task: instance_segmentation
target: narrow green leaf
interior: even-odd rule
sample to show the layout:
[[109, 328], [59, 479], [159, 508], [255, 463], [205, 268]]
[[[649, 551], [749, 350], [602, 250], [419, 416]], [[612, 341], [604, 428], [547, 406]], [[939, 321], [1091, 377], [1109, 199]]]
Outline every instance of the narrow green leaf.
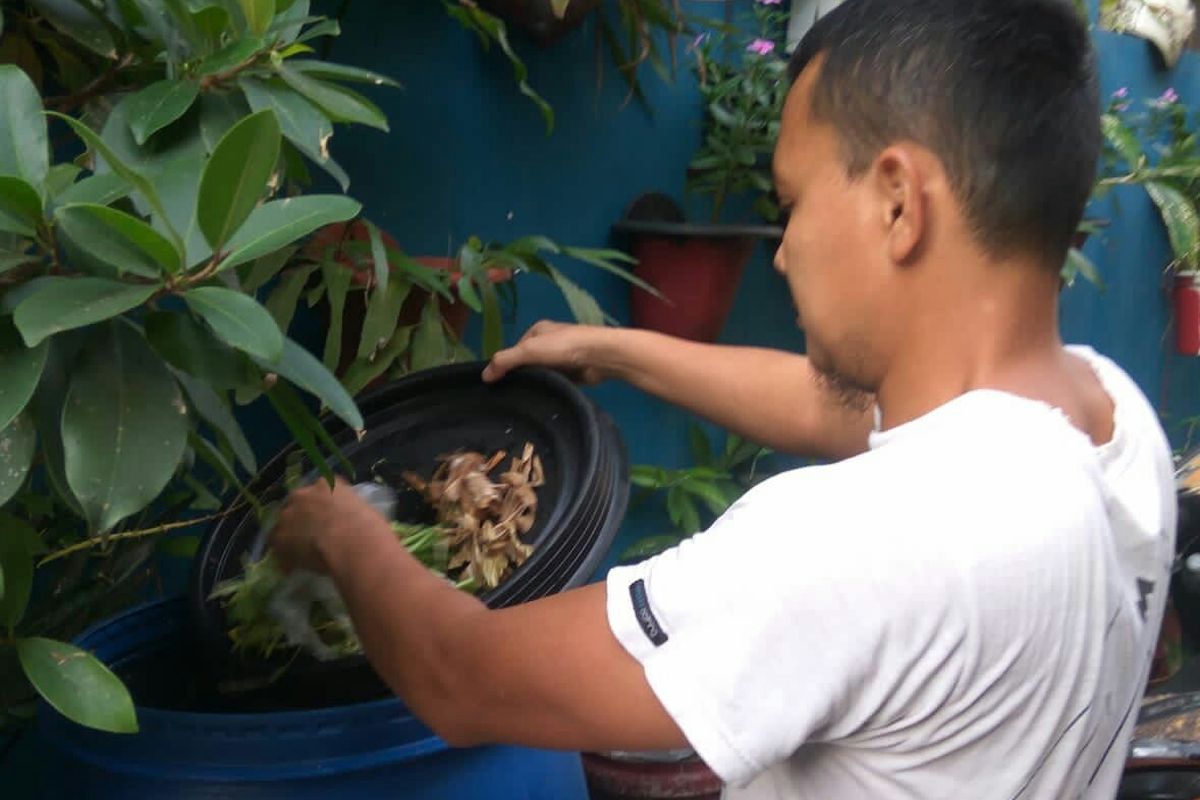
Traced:
[[325, 457], [317, 446], [314, 429], [320, 427], [319, 422], [315, 421], [289, 387], [278, 384], [267, 392], [268, 400], [295, 440], [308, 457], [313, 466], [320, 472], [331, 487], [334, 483], [335, 476]]
[[283, 136], [307, 157], [336, 179], [344, 192], [349, 187], [349, 177], [329, 155], [329, 143], [333, 133], [332, 123], [324, 113], [304, 97], [281, 83], [264, 81], [244, 76], [239, 83], [251, 108], [255, 111], [272, 110], [277, 116]]
[[702, 428], [699, 425], [691, 424], [688, 430], [690, 448], [693, 461], [698, 464], [710, 464], [713, 460], [713, 455], [710, 442], [708, 437]]
[[255, 260], [243, 274], [240, 270], [242, 290], [251, 293], [256, 292], [265, 285], [288, 264], [296, 252], [296, 247], [286, 247]]
[[198, 33], [204, 38], [208, 50], [214, 50], [220, 46], [221, 39], [230, 24], [230, 16], [226, 9], [218, 5], [209, 5], [192, 12], [193, 23]]
[[484, 359], [489, 359], [504, 346], [503, 332], [497, 292], [494, 284], [485, 279], [481, 283], [480, 288], [482, 293], [483, 309], [482, 355]]
[[32, 553], [28, 544], [37, 535], [28, 523], [11, 515], [0, 513], [0, 559], [0, 563], [5, 579], [5, 592], [0, 601], [0, 625], [10, 631], [23, 619], [32, 589], [34, 566]]
[[390, 267], [384, 243], [378, 227], [368, 220], [363, 220], [366, 228], [370, 245], [374, 275], [374, 290], [386, 290], [390, 274]]
[[679, 544], [681, 539], [676, 535], [670, 534], [662, 534], [643, 538], [636, 541], [620, 554], [619, 561], [623, 563], [635, 563], [655, 556]]
[[1068, 287], [1073, 286], [1077, 276], [1081, 275], [1099, 289], [1103, 290], [1105, 285], [1095, 264], [1081, 251], [1073, 247], [1069, 250], [1061, 272], [1061, 276]]
[[169, 217], [153, 184], [145, 177], [128, 166], [95, 132], [78, 120], [56, 112], [46, 112], [65, 121], [75, 132], [107, 165], [111, 170], [122, 178], [142, 195], [146, 202], [167, 228], [167, 234], [179, 250], [183, 251], [183, 244], [178, 232], [169, 222]]
[[355, 396], [373, 381], [385, 373], [409, 347], [413, 328], [409, 326], [395, 330], [389, 340], [369, 358], [357, 358], [347, 369], [342, 381], [348, 393]]
[[138, 145], [144, 145], [149, 137], [181, 117], [192, 105], [199, 94], [199, 85], [196, 81], [165, 79], [151, 84], [138, 92], [130, 99], [129, 114], [130, 128]]
[[195, 77], [202, 77], [222, 72], [254, 60], [268, 46], [260, 37], [240, 37], [201, 62], [194, 72]]
[[263, 508], [258, 500], [238, 478], [232, 467], [222, 454], [219, 449], [210, 442], [192, 431], [188, 440], [198, 458], [210, 466], [226, 485], [234, 488], [260, 516]]
[[102, 205], [108, 205], [128, 195], [132, 189], [128, 181], [114, 172], [91, 175], [80, 180], [65, 189], [55, 200], [60, 204], [92, 203]]
[[0, 175], [0, 230], [20, 236], [29, 237], [35, 236], [37, 227], [42, 218], [42, 203], [37, 191], [24, 180], [14, 176]]
[[322, 19], [304, 31], [295, 41], [301, 43], [306, 42], [318, 37], [327, 36], [335, 37], [340, 35], [340, 27], [337, 20], [329, 19]]
[[252, 297], [237, 291], [221, 287], [200, 287], [184, 292], [183, 298], [193, 312], [203, 318], [223, 342], [255, 358], [273, 362], [283, 354], [284, 338], [280, 329], [266, 309]]
[[6, 427], [29, 404], [43, 372], [49, 348], [45, 341], [31, 348], [25, 346], [10, 320], [0, 318], [0, 428]]
[[1167, 231], [1176, 262], [1186, 268], [1196, 268], [1198, 261], [1198, 248], [1200, 248], [1200, 216], [1192, 202], [1182, 192], [1167, 184], [1153, 181], [1145, 184], [1145, 190], [1159, 210]]
[[177, 378], [199, 416], [224, 438], [247, 473], [252, 475], [257, 472], [257, 464], [253, 451], [240, 426], [229, 407], [226, 400], [208, 385], [185, 374], [176, 374]]
[[410, 364], [412, 371], [417, 372], [445, 364], [446, 358], [446, 337], [436, 297], [431, 296], [424, 307], [420, 320], [413, 335], [411, 360]]
[[[8, 502], [22, 486], [32, 464], [36, 441], [35, 427], [31, 416], [27, 411], [22, 411], [4, 427], [0, 429], [0, 507]], [[8, 535], [9, 531], [0, 531], [0, 536]]]
[[312, 273], [318, 268], [317, 264], [307, 263], [288, 269], [283, 275], [278, 284], [268, 297], [265, 306], [281, 331], [286, 333], [290, 326], [299, 302], [300, 295]]
[[26, 181], [40, 196], [44, 196], [44, 185], [49, 166], [49, 152], [47, 134], [40, 94], [24, 71], [12, 64], [0, 64], [0, 109], [4, 110], [0, 118], [0, 175], [18, 176]]
[[93, 532], [104, 532], [129, 515], [141, 510], [156, 498], [169, 481], [185, 450], [187, 427], [186, 407], [174, 377], [138, 331], [128, 324], [113, 323], [105, 326], [81, 353], [77, 369], [72, 376], [63, 411], [62, 426], [66, 478]]
[[153, 296], [158, 289], [158, 285], [134, 285], [97, 278], [72, 278], [51, 276], [47, 278], [15, 308], [13, 319], [27, 346], [33, 347], [55, 333], [85, 326], [114, 317], [140, 305]]
[[263, 35], [270, 25], [275, 15], [275, 0], [238, 0], [248, 27], [251, 32], [257, 36]]
[[344, 88], [315, 79], [285, 63], [280, 65], [277, 69], [279, 75], [286, 83], [330, 116], [334, 121], [364, 124], [385, 131], [389, 130], [386, 117], [379, 108], [365, 98]]
[[395, 280], [387, 284], [386, 288], [377, 287], [371, 292], [367, 305], [359, 343], [356, 355], [358, 359], [371, 360], [376, 353], [393, 339], [398, 324], [400, 311], [411, 290], [411, 284], [403, 280]]
[[1110, 114], [1102, 114], [1100, 120], [1102, 133], [1106, 139], [1127, 163], [1130, 169], [1137, 169], [1145, 156], [1136, 134], [1117, 116]]
[[148, 278], [159, 278], [163, 273], [174, 274], [181, 270], [183, 256], [168, 239], [141, 220], [120, 210], [97, 204], [71, 204], [62, 206], [57, 210], [55, 217], [63, 232], [81, 248], [87, 248], [90, 255], [120, 273], [130, 273]]
[[359, 213], [361, 205], [350, 198], [334, 195], [310, 195], [268, 202], [254, 209], [228, 245], [229, 254], [221, 263], [222, 270], [250, 261], [279, 249], [327, 224], [348, 220]]
[[729, 505], [726, 496], [714, 485], [706, 481], [689, 477], [685, 477], [680, 484], [686, 491], [698, 497], [708, 506], [712, 513], [718, 516], [724, 513]]
[[551, 268], [552, 279], [559, 288], [577, 322], [586, 325], [604, 325], [608, 319], [592, 295], [581, 288], [556, 269]]
[[17, 651], [23, 671], [40, 695], [63, 716], [81, 725], [112, 733], [134, 733], [138, 731], [137, 715], [128, 690], [114, 674], [92, 655], [70, 644], [38, 637], [18, 640]]
[[[465, 274], [459, 281], [456, 286], [460, 300], [476, 313], [483, 313], [483, 302], [479, 295], [478, 291], [475, 287], [475, 278], [467, 277]], [[482, 280], [486, 281], [486, 277]]]
[[326, 290], [326, 297], [330, 307], [329, 322], [322, 359], [325, 367], [331, 371], [336, 371], [340, 358], [346, 298], [353, 276], [352, 270], [329, 258], [322, 263], [322, 275]]
[[637, 260], [618, 251], [608, 250], [598, 250], [570, 247], [563, 247], [561, 251], [563, 255], [576, 259], [620, 277], [630, 283], [656, 296], [661, 296], [658, 290], [628, 270], [615, 263], [615, 261], [623, 261], [630, 264], [636, 264]]
[[353, 429], [360, 431], [363, 427], [363, 419], [354, 401], [334, 375], [327, 370], [313, 355], [285, 336], [282, 357], [277, 361], [256, 359], [262, 369], [275, 373], [314, 396]]
[[219, 250], [244, 223], [263, 195], [278, 161], [280, 142], [279, 125], [272, 111], [262, 111], [251, 115], [235, 125], [222, 138], [205, 166], [200, 182], [197, 219], [205, 238], [214, 250]]
[[291, 68], [311, 77], [326, 80], [351, 82], [400, 88], [400, 83], [386, 76], [361, 68], [350, 66], [313, 60], [300, 60], [294, 59], [288, 62]]
[[75, 183], [76, 179], [81, 171], [80, 167], [72, 163], [61, 163], [52, 165], [49, 169], [45, 183], [48, 197], [54, 200]]

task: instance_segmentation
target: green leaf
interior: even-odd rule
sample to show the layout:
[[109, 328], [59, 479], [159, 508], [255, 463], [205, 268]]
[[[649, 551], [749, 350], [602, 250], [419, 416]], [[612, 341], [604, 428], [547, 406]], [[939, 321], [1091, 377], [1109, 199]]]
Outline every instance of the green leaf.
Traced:
[[581, 324], [588, 325], [603, 325], [607, 322], [608, 318], [599, 306], [594, 297], [577, 285], [556, 269], [550, 267], [552, 280], [558, 286], [576, 321]]
[[23, 671], [40, 695], [63, 716], [81, 725], [112, 733], [129, 734], [138, 732], [137, 715], [129, 692], [119, 679], [95, 657], [73, 645], [45, 638], [21, 638], [17, 643], [17, 651]]
[[250, 293], [256, 292], [265, 285], [289, 263], [296, 251], [296, 247], [286, 247], [255, 260], [244, 273], [238, 272], [242, 275], [241, 284], [243, 290]]
[[[8, 502], [22, 486], [32, 464], [36, 441], [35, 427], [31, 415], [23, 410], [6, 426], [0, 429], [0, 507]], [[0, 531], [0, 536], [8, 535], [9, 531]]]
[[342, 379], [342, 383], [351, 395], [356, 395], [370, 383], [385, 373], [408, 348], [411, 342], [412, 326], [396, 329], [390, 339], [369, 358], [357, 358], [347, 369]]
[[1105, 138], [1127, 163], [1130, 169], [1137, 169], [1143, 160], [1144, 154], [1136, 133], [1123, 123], [1120, 118], [1112, 114], [1102, 114], [1100, 120], [1102, 132]]
[[646, 537], [636, 541], [620, 554], [619, 563], [631, 563], [638, 562], [657, 555], [679, 544], [681, 538], [673, 533]]
[[279, 125], [272, 111], [261, 111], [253, 114], [239, 122], [224, 135], [205, 166], [200, 182], [197, 218], [201, 229], [213, 250], [220, 250], [246, 220], [264, 194], [279, 157], [280, 139]]
[[258, 500], [237, 477], [232, 467], [216, 446], [193, 431], [189, 435], [189, 442], [198, 458], [210, 466], [226, 485], [234, 488], [261, 517], [262, 508]]
[[286, 333], [290, 325], [299, 302], [299, 298], [311, 274], [318, 268], [317, 264], [308, 263], [288, 269], [268, 298], [265, 305], [280, 330]]
[[326, 290], [326, 296], [330, 306], [330, 316], [322, 360], [327, 369], [335, 371], [340, 360], [346, 297], [353, 277], [353, 271], [330, 258], [322, 263], [322, 272]]
[[39, 449], [46, 476], [53, 491], [77, 516], [82, 517], [83, 513], [66, 480], [61, 430], [61, 421], [70, 375], [74, 370], [75, 359], [88, 334], [82, 331], [71, 331], [54, 337], [47, 342], [48, 352], [45, 367], [29, 408], [32, 413], [37, 430]]
[[387, 284], [386, 288], [378, 287], [371, 292], [367, 305], [359, 343], [356, 355], [358, 359], [370, 360], [394, 338], [399, 319], [399, 314], [405, 300], [409, 295], [412, 284], [402, 280], [395, 280]]
[[92, 203], [102, 205], [107, 205], [130, 194], [132, 187], [123, 177], [113, 172], [89, 175], [66, 188], [55, 200], [60, 204]]
[[181, 117], [192, 105], [199, 94], [199, 85], [196, 81], [165, 79], [149, 85], [131, 97], [129, 109], [130, 128], [138, 145], [143, 145], [152, 135]]
[[7, 514], [0, 514], [0, 565], [4, 575], [5, 591], [0, 600], [0, 624], [10, 631], [22, 620], [27, 607], [32, 588], [34, 565], [29, 543], [37, 535], [27, 522]]
[[411, 369], [415, 372], [421, 371], [444, 364], [446, 360], [447, 342], [436, 296], [430, 296], [422, 312], [421, 318], [413, 335], [411, 361]]
[[1105, 284], [1095, 264], [1077, 248], [1071, 247], [1068, 252], [1066, 260], [1061, 271], [1061, 276], [1068, 287], [1073, 285], [1077, 276], [1081, 275], [1099, 289], [1103, 290]]
[[271, 361], [278, 359], [283, 352], [284, 338], [280, 329], [266, 309], [252, 297], [237, 291], [221, 287], [200, 287], [184, 292], [183, 297], [191, 310], [205, 320], [220, 339], [229, 345], [255, 358]]
[[727, 498], [716, 486], [709, 482], [686, 476], [680, 483], [681, 487], [691, 494], [701, 498], [713, 513], [719, 516], [727, 510], [729, 504]]
[[285, 337], [282, 357], [276, 361], [256, 359], [261, 368], [275, 373], [316, 397], [335, 414], [355, 430], [361, 430], [363, 426], [362, 416], [354, 401], [334, 375], [327, 370], [313, 355], [290, 339]]
[[1166, 228], [1175, 259], [1178, 264], [1190, 269], [1196, 268], [1198, 261], [1198, 248], [1200, 248], [1200, 218], [1194, 205], [1182, 192], [1167, 184], [1152, 181], [1145, 184], [1145, 190], [1158, 208]]
[[30, 349], [25, 346], [10, 320], [0, 318], [0, 428], [7, 426], [29, 404], [43, 372], [49, 348], [45, 341]]
[[45, 183], [48, 197], [56, 198], [73, 185], [82, 169], [72, 163], [60, 163], [52, 165], [49, 169]]
[[237, 39], [207, 58], [203, 60], [194, 72], [194, 76], [201, 77], [225, 71], [251, 61], [268, 46], [260, 37], [244, 37]]
[[197, 31], [205, 40], [209, 50], [219, 47], [223, 35], [230, 24], [230, 16], [226, 9], [218, 5], [209, 5], [192, 12], [193, 23]]
[[112, 318], [144, 303], [159, 289], [158, 285], [134, 285], [98, 278], [72, 278], [52, 276], [47, 278], [15, 308], [14, 321], [27, 346], [32, 347], [55, 333], [81, 327]]
[[389, 130], [386, 117], [380, 109], [367, 99], [347, 89], [312, 78], [286, 64], [281, 64], [277, 69], [279, 76], [290, 86], [331, 117], [334, 121], [364, 124], [385, 131]]
[[184, 452], [188, 426], [184, 402], [175, 378], [138, 331], [128, 324], [114, 323], [104, 327], [82, 352], [67, 394], [61, 423], [67, 481], [94, 533], [107, 531], [124, 518], [146, 507], [167, 485]]
[[619, 251], [604, 249], [593, 249], [570, 247], [562, 247], [561, 251], [563, 255], [576, 259], [620, 277], [630, 283], [656, 296], [662, 297], [657, 289], [628, 270], [615, 263], [615, 261], [622, 261], [629, 264], [636, 264], [637, 260]]
[[251, 108], [256, 111], [270, 109], [276, 114], [283, 136], [306, 156], [336, 179], [344, 192], [349, 187], [349, 179], [345, 172], [330, 156], [328, 146], [333, 133], [332, 123], [324, 113], [301, 95], [284, 85], [243, 76], [239, 83]]
[[50, 0], [32, 0], [31, 4], [37, 8], [39, 14], [45, 17], [55, 29], [108, 59], [117, 59], [117, 54], [113, 38], [114, 26], [107, 22], [101, 10], [89, 10], [74, 2], [54, 2]]
[[242, 96], [236, 92], [217, 93], [207, 92], [201, 95], [198, 105], [200, 135], [205, 150], [209, 155], [215, 150], [220, 141], [231, 128], [250, 113], [251, 109]]
[[70, 117], [56, 112], [46, 112], [65, 121], [75, 132], [108, 166], [111, 170], [122, 178], [142, 195], [150, 207], [167, 227], [168, 235], [180, 251], [184, 249], [177, 230], [169, 224], [169, 218], [159, 196], [152, 183], [145, 177], [131, 168], [93, 131], [81, 122]]
[[209, 329], [188, 313], [171, 311], [152, 311], [145, 315], [143, 322], [147, 340], [155, 350], [168, 364], [219, 390], [226, 390], [255, 385], [259, 378], [257, 370], [237, 351], [217, 339]]
[[327, 36], [335, 37], [340, 35], [340, 27], [337, 20], [329, 19], [322, 19], [310, 27], [297, 37], [296, 42], [301, 43], [306, 42], [318, 37]]
[[361, 68], [350, 66], [313, 60], [301, 60], [293, 59], [287, 63], [293, 69], [301, 72], [310, 77], [326, 80], [364, 83], [379, 86], [385, 86], [401, 88], [398, 82], [386, 76]]
[[384, 243], [379, 228], [368, 220], [363, 220], [368, 234], [374, 271], [374, 290], [386, 290], [390, 274], [390, 267]]
[[252, 449], [225, 399], [210, 386], [185, 374], [175, 375], [196, 411], [212, 428], [224, 438], [247, 473], [252, 475], [257, 472], [256, 460]]
[[0, 64], [0, 109], [4, 110], [0, 118], [0, 174], [21, 177], [42, 196], [49, 165], [49, 152], [47, 134], [40, 95], [24, 71], [12, 64]]
[[183, 256], [168, 239], [141, 220], [120, 210], [97, 204], [71, 204], [62, 206], [57, 211], [55, 217], [63, 232], [80, 247], [87, 248], [90, 255], [120, 273], [130, 273], [152, 279], [161, 277], [162, 273], [175, 274], [181, 269]]
[[698, 464], [708, 464], [712, 463], [713, 457], [710, 440], [702, 428], [699, 425], [693, 424], [689, 426], [688, 432], [691, 454], [694, 461]]
[[278, 384], [267, 392], [268, 399], [279, 417], [285, 424], [294, 439], [331, 487], [335, 480], [334, 473], [316, 443], [315, 429], [321, 428], [319, 422], [315, 420], [302, 403], [286, 385]]
[[360, 204], [350, 198], [334, 195], [311, 195], [272, 201], [255, 208], [237, 233], [229, 242], [229, 254], [221, 263], [221, 270], [246, 262], [275, 251], [327, 224], [348, 220], [358, 214], [361, 208]]
[[42, 203], [37, 191], [24, 180], [14, 176], [0, 175], [0, 231], [27, 237], [35, 236], [37, 227], [42, 218]]
[[251, 32], [257, 36], [263, 35], [270, 25], [275, 15], [275, 0], [238, 0], [248, 27]]
[[504, 346], [502, 324], [497, 293], [495, 285], [485, 278], [481, 283], [480, 287], [482, 294], [483, 316], [482, 346], [484, 359], [489, 359]]

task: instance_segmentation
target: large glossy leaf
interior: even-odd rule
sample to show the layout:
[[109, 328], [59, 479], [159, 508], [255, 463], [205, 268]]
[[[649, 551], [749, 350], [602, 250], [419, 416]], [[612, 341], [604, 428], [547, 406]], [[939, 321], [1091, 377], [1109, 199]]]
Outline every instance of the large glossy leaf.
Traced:
[[[211, 257], [212, 249], [197, 224], [197, 198], [201, 173], [199, 160], [180, 159], [158, 172], [155, 177], [155, 182], [171, 227], [180, 232], [185, 250], [184, 264], [188, 269]], [[157, 230], [165, 230], [166, 226], [156, 219], [152, 222]]]
[[266, 32], [275, 15], [275, 0], [238, 0], [248, 28], [253, 35], [260, 36]]
[[1192, 202], [1181, 192], [1170, 185], [1159, 182], [1148, 182], [1145, 187], [1147, 193], [1158, 208], [1163, 219], [1177, 264], [1184, 268], [1193, 268], [1197, 266], [1200, 247], [1200, 216]]
[[178, 119], [188, 110], [199, 95], [199, 86], [197, 82], [189, 80], [164, 79], [156, 82], [137, 92], [129, 101], [130, 128], [137, 143], [141, 146], [155, 133]]
[[74, 0], [30, 0], [30, 4], [51, 22], [54, 28], [106, 58], [115, 59], [117, 54], [110, 30], [96, 15]]
[[169, 311], [158, 311], [147, 313], [143, 322], [147, 339], [158, 354], [170, 365], [220, 390], [234, 389], [253, 385], [258, 379], [257, 369], [246, 361], [243, 355], [216, 338], [212, 332], [189, 313]]
[[355, 216], [361, 208], [360, 204], [346, 197], [334, 195], [310, 195], [272, 201], [255, 208], [237, 233], [228, 243], [229, 254], [221, 263], [221, 270], [267, 255], [328, 224], [347, 220]]
[[200, 182], [197, 216], [201, 230], [214, 250], [219, 250], [243, 224], [265, 192], [279, 156], [280, 140], [279, 125], [272, 111], [256, 112], [239, 122], [224, 135], [205, 166]]
[[224, 135], [239, 121], [250, 114], [251, 110], [242, 96], [235, 92], [225, 93], [204, 93], [198, 103], [200, 122], [200, 134], [206, 150], [210, 155]]
[[0, 175], [0, 231], [6, 232], [26, 237], [33, 237], [42, 216], [42, 203], [37, 191], [23, 179], [15, 176]]
[[361, 68], [345, 65], [313, 60], [292, 59], [288, 63], [289, 67], [311, 77], [326, 80], [363, 83], [374, 85], [384, 85], [392, 87], [401, 87], [399, 83], [389, 77]]
[[159, 289], [158, 285], [136, 285], [96, 278], [47, 277], [15, 310], [14, 321], [27, 346], [34, 346], [53, 334], [109, 319], [144, 303]]
[[172, 274], [178, 272], [182, 264], [182, 255], [168, 239], [141, 220], [118, 209], [96, 204], [73, 204], [60, 207], [54, 216], [64, 233], [79, 246], [87, 248], [91, 256], [106, 264], [119, 273], [130, 273], [149, 278], [159, 278], [163, 273]]
[[[31, 415], [23, 410], [6, 427], [0, 428], [0, 507], [8, 502], [22, 486], [32, 463], [36, 440], [35, 429]], [[0, 531], [0, 537], [7, 532]]]
[[75, 497], [79, 500], [92, 532], [104, 532], [153, 501], [166, 485], [184, 453], [187, 431], [186, 408], [178, 385], [168, 368], [133, 327], [120, 322], [106, 325], [84, 349], [70, 383], [63, 412], [62, 427], [66, 478]]
[[136, 733], [138, 729], [137, 717], [131, 696], [122, 682], [94, 656], [73, 645], [45, 638], [36, 637], [18, 640], [17, 650], [23, 671], [42, 697], [63, 716], [81, 725], [113, 733]]
[[[169, 219], [159, 196], [152, 183], [144, 176], [125, 163], [108, 144], [103, 141], [101, 137], [81, 122], [71, 117], [53, 112], [47, 112], [52, 115], [64, 120], [87, 145], [101, 158], [111, 171], [117, 174], [141, 194], [149, 206], [165, 224]], [[182, 250], [182, 243], [177, 230], [170, 226], [167, 230], [168, 237]]]
[[184, 293], [183, 297], [190, 308], [207, 322], [218, 337], [229, 345], [256, 358], [271, 361], [278, 359], [284, 352], [284, 337], [271, 315], [252, 297], [233, 290], [220, 287], [200, 287]]
[[29, 408], [32, 413], [37, 430], [39, 450], [44, 470], [51, 487], [61, 500], [81, 518], [82, 510], [70, 490], [65, 474], [61, 429], [61, 420], [71, 373], [74, 369], [75, 359], [88, 334], [83, 331], [73, 331], [57, 335], [47, 342], [48, 352], [42, 376]]
[[0, 626], [7, 630], [14, 628], [21, 620], [25, 612], [31, 592], [34, 567], [32, 553], [28, 544], [37, 536], [27, 522], [7, 514], [0, 514], [0, 567], [4, 571], [5, 591], [0, 600]]
[[81, 172], [82, 168], [72, 163], [59, 163], [51, 166], [48, 171], [45, 184], [47, 196], [52, 199], [56, 199], [66, 190], [73, 185]]
[[253, 451], [225, 399], [205, 383], [180, 373], [177, 378], [199, 416], [224, 438], [241, 464], [250, 475], [258, 471]]
[[336, 415], [357, 431], [363, 428], [363, 419], [354, 401], [334, 375], [327, 370], [313, 355], [290, 339], [285, 338], [282, 357], [278, 361], [258, 360], [263, 369], [275, 373], [316, 397]]
[[335, 121], [364, 124], [385, 131], [389, 130], [386, 117], [381, 110], [370, 101], [354, 92], [313, 78], [298, 70], [293, 69], [285, 63], [278, 67], [278, 73], [286, 83], [321, 109]]
[[12, 175], [22, 178], [36, 190], [40, 196], [44, 194], [44, 184], [49, 166], [49, 154], [45, 121], [42, 114], [42, 105], [39, 93], [25, 72], [12, 64], [0, 64], [0, 137], [0, 175]]
[[63, 191], [56, 199], [59, 204], [88, 203], [107, 205], [129, 194], [131, 187], [127, 181], [116, 173], [111, 172], [100, 174], [93, 174], [78, 181]]
[[0, 318], [0, 428], [7, 426], [28, 404], [37, 386], [43, 372], [49, 347], [45, 342], [31, 348], [25, 346], [11, 320]]
[[324, 113], [300, 94], [282, 84], [247, 77], [238, 80], [253, 111], [272, 110], [278, 118], [282, 134], [302, 153], [336, 179], [344, 192], [349, 187], [349, 179], [345, 172], [331, 157], [329, 151], [329, 142], [333, 134], [332, 123]]

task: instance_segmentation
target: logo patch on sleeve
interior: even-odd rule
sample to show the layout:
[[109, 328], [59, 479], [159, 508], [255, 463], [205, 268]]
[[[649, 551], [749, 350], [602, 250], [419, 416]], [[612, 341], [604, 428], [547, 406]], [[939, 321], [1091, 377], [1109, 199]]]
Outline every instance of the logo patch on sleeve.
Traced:
[[660, 646], [668, 641], [668, 637], [654, 615], [650, 607], [645, 585], [643, 579], [638, 579], [630, 585], [629, 589], [635, 616], [643, 632], [655, 646]]

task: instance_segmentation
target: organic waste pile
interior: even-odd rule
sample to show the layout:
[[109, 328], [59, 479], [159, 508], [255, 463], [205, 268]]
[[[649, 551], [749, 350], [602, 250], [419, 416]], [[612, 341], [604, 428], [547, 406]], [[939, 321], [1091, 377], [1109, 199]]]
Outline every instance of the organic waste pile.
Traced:
[[[391, 522], [393, 531], [410, 554], [461, 590], [477, 593], [496, 588], [527, 560], [534, 548], [520, 540], [534, 525], [538, 500], [536, 490], [544, 484], [543, 465], [528, 442], [521, 456], [513, 458], [508, 468], [493, 479], [492, 474], [508, 456], [503, 450], [489, 456], [469, 451], [439, 456], [438, 465], [428, 482], [412, 471], [403, 474], [406, 483], [419, 492], [436, 513], [435, 525]], [[242, 576], [220, 583], [210, 596], [222, 600], [230, 627], [228, 632], [236, 651], [266, 657], [285, 647], [303, 648], [324, 661], [361, 653], [361, 646], [343, 602], [329, 578], [297, 570], [285, 576], [270, 551], [262, 559], [246, 564]]]

